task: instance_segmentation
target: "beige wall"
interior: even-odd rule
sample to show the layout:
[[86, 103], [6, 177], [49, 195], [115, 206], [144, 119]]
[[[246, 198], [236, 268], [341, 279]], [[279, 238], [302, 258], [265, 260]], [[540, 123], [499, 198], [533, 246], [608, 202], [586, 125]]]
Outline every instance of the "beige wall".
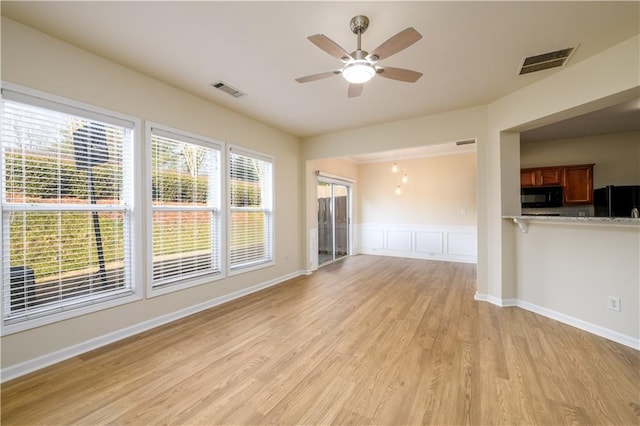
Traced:
[[[251, 272], [181, 291], [140, 301], [2, 337], [2, 368], [12, 366], [59, 351], [63, 353], [73, 346], [168, 315], [247, 288], [299, 272], [303, 268], [302, 260], [301, 237], [303, 219], [300, 196], [303, 192], [300, 159], [299, 140], [291, 135], [240, 115], [26, 27], [2, 17], [2, 80], [88, 104], [117, 111], [218, 140], [266, 153], [275, 157], [275, 244], [276, 266]], [[137, 208], [146, 208], [143, 201]]]
[[331, 158], [329, 159], [323, 159], [308, 161], [307, 167], [311, 173], [315, 176], [316, 171], [333, 175], [355, 181], [358, 179], [358, 165], [350, 160]]
[[[476, 153], [461, 154], [403, 160], [398, 162], [401, 169], [397, 175], [391, 172], [391, 162], [363, 164], [358, 166], [359, 186], [358, 204], [360, 213], [358, 223], [379, 223], [409, 225], [476, 225]], [[409, 184], [401, 184], [402, 194], [398, 196], [394, 192], [397, 181], [406, 167], [409, 178]]]
[[[621, 283], [623, 289], [616, 290], [628, 295], [625, 309], [614, 314], [616, 319], [604, 321], [602, 310], [606, 308], [606, 295], [611, 282], [607, 276], [615, 280], [621, 277], [636, 277], [640, 266], [638, 259], [612, 255], [619, 252], [636, 253], [640, 244], [640, 226], [634, 224], [626, 230], [626, 237], [615, 237], [619, 231], [613, 227], [581, 226], [572, 231], [569, 225], [557, 226], [540, 236], [537, 231], [523, 234], [510, 220], [501, 219], [502, 214], [509, 214], [519, 198], [518, 186], [512, 183], [519, 181], [520, 149], [519, 138], [513, 137], [513, 133], [586, 113], [635, 98], [640, 91], [640, 36], [636, 36], [603, 52], [490, 104], [488, 108], [488, 144], [478, 146], [479, 176], [485, 175], [486, 180], [479, 185], [479, 200], [486, 200], [486, 206], [479, 204], [479, 263], [478, 292], [497, 303], [515, 299], [536, 305], [544, 310], [554, 312], [558, 318], [573, 318], [575, 323], [596, 325], [591, 330], [604, 330], [613, 338], [620, 334], [639, 345], [640, 336], [636, 326], [629, 327], [640, 307], [640, 301], [635, 293], [639, 281], [624, 279]], [[565, 281], [565, 277], [583, 269], [585, 262], [595, 262], [602, 251], [608, 249], [609, 253], [598, 264], [602, 268], [598, 274], [580, 274], [580, 286]], [[552, 255], [547, 255], [543, 248], [552, 249]], [[503, 188], [499, 193], [492, 191], [496, 187]], [[585, 297], [586, 293], [599, 295], [595, 297]]]
[[481, 142], [484, 137], [486, 129], [486, 106], [480, 106], [404, 120], [337, 132], [303, 139], [302, 150], [303, 159], [308, 160], [342, 157], [359, 154], [365, 154], [405, 148], [435, 145], [465, 140], [476, 139]]
[[[638, 305], [640, 298], [640, 231], [637, 227], [609, 227], [601, 225], [563, 225], [533, 222], [525, 234], [518, 232], [515, 244], [517, 255], [517, 294], [519, 300], [546, 309], [620, 333], [623, 339], [631, 340], [640, 338], [640, 319]], [[607, 310], [607, 296], [620, 296], [622, 312]]]
[[595, 163], [594, 172], [594, 189], [608, 185], [640, 185], [640, 131], [628, 132], [577, 138], [521, 143], [520, 152], [521, 167], [530, 167]]

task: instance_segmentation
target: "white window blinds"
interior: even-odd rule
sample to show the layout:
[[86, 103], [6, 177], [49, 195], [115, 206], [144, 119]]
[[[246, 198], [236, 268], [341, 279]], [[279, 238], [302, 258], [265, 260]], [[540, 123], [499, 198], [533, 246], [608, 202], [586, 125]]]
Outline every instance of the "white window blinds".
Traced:
[[31, 104], [22, 99], [17, 103], [3, 90], [1, 113], [2, 208], [3, 244], [2, 248], [3, 300], [3, 320], [6, 325], [132, 293], [130, 235], [132, 187], [130, 151], [133, 135], [133, 123], [71, 107], [50, 102], [43, 105], [40, 98], [34, 98]]
[[231, 270], [249, 267], [263, 263], [271, 262], [273, 258], [273, 250], [272, 171], [273, 163], [272, 159], [238, 149], [232, 147], [229, 154], [229, 164], [230, 246], [229, 260]]
[[152, 205], [153, 287], [158, 288], [182, 282], [188, 279], [208, 274], [220, 273], [220, 151], [218, 147], [182, 134], [164, 131], [157, 128], [151, 128]]

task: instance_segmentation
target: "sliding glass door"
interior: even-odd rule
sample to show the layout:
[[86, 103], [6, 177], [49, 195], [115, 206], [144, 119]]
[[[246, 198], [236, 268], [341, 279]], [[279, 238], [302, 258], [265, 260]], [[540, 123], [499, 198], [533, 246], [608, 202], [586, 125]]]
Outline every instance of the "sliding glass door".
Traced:
[[350, 215], [350, 186], [345, 183], [339, 183], [319, 177], [317, 185], [318, 217], [318, 265], [336, 260], [349, 254], [350, 231], [349, 233]]

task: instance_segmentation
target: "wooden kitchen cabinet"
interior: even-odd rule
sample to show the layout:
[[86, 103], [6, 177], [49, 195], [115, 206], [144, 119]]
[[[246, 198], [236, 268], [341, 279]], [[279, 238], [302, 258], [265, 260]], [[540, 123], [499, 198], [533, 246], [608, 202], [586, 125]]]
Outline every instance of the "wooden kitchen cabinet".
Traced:
[[521, 172], [521, 187], [531, 187], [536, 186], [536, 175], [537, 169], [522, 169]]
[[563, 167], [545, 167], [543, 168], [537, 168], [521, 169], [521, 186], [524, 187], [549, 186], [561, 186], [563, 181]]
[[563, 186], [563, 205], [593, 204], [593, 172], [594, 164], [585, 164], [583, 165], [559, 166], [521, 169], [521, 187]]
[[593, 204], [593, 170], [594, 164], [586, 164], [588, 165], [565, 166], [563, 175], [563, 204], [567, 205], [586, 204]]

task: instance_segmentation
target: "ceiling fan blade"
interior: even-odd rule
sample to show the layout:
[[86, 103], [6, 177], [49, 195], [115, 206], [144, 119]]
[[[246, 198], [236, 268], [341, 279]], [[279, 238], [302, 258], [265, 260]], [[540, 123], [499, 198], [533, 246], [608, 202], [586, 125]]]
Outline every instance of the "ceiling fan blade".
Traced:
[[333, 70], [335, 71], [331, 71], [314, 74], [302, 77], [297, 78], [294, 80], [300, 83], [304, 83], [321, 79], [331, 77], [331, 76], [340, 74], [340, 70]]
[[345, 62], [351, 59], [349, 53], [336, 43], [332, 40], [326, 36], [322, 34], [314, 34], [316, 35], [309, 36], [308, 39], [310, 41], [318, 47], [329, 54]]
[[389, 67], [376, 67], [377, 72], [380, 76], [391, 79], [406, 82], [416, 82], [422, 75], [422, 73], [415, 71], [406, 69]]
[[362, 93], [364, 84], [349, 84], [348, 89], [348, 98], [359, 97]]
[[413, 44], [422, 38], [422, 35], [412, 27], [409, 27], [390, 38], [375, 49], [367, 56], [367, 59], [374, 60], [378, 60], [386, 58], [396, 53], [397, 53]]

